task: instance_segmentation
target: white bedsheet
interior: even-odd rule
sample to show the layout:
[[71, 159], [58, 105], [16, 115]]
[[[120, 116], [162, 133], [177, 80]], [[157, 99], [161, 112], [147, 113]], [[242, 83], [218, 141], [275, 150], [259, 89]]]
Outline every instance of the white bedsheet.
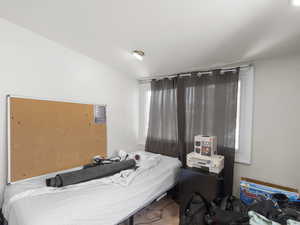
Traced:
[[[157, 166], [161, 160], [162, 156], [159, 154], [149, 154], [146, 152], [135, 152], [137, 153], [133, 153], [127, 154], [129, 159], [134, 159], [135, 154], [138, 154], [140, 158], [138, 161], [136, 161], [138, 167], [136, 170], [132, 169], [124, 170], [112, 176], [101, 179], [102, 182], [107, 184], [110, 183], [114, 183], [126, 186], [130, 184], [135, 178], [146, 171], [151, 169]], [[119, 155], [119, 156], [123, 154], [125, 152], [121, 151], [120, 150]]]
[[[163, 193], [174, 185], [176, 181], [179, 169], [181, 165], [177, 159], [161, 155], [161, 159], [157, 165], [148, 169], [139, 174], [126, 186], [115, 183], [107, 183], [100, 179], [61, 188], [53, 188], [45, 186], [45, 179], [35, 179], [20, 183], [11, 184], [6, 188], [4, 200], [3, 211], [4, 215], [7, 220], [9, 225], [114, 225], [120, 222], [128, 216]], [[144, 153], [150, 156], [155, 156], [151, 153]]]

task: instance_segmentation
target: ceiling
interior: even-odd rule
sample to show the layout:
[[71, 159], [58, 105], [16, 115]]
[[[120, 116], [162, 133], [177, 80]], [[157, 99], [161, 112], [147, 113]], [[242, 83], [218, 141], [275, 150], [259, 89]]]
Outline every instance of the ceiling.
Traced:
[[[242, 62], [285, 54], [300, 52], [300, 8], [294, 8], [288, 4], [288, 0], [149, 0], [28, 0], [24, 1], [16, 0], [0, 0], [0, 16], [16, 24], [29, 29], [47, 38], [104, 63], [108, 64], [125, 73], [138, 77], [161, 75], [238, 62]], [[136, 60], [130, 53], [136, 49], [143, 49], [146, 54], [143, 61]]]

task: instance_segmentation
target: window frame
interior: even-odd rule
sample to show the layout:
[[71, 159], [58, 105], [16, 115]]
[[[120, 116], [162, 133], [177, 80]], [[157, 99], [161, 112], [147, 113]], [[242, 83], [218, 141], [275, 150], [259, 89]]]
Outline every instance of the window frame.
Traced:
[[139, 129], [138, 144], [144, 146], [145, 146], [147, 134], [149, 117], [150, 102], [151, 94], [151, 83], [149, 82], [140, 82], [139, 85]]
[[239, 130], [238, 137], [238, 148], [236, 149], [235, 162], [245, 164], [251, 164], [252, 140], [253, 121], [254, 105], [254, 69], [255, 69], [253, 65], [245, 68], [241, 68], [239, 76], [239, 107], [238, 111], [239, 117], [238, 125], [237, 129]]

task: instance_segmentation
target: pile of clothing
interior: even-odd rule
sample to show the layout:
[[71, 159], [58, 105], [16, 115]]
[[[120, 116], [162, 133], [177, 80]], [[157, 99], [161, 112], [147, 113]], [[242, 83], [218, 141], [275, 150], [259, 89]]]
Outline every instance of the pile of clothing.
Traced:
[[[263, 199], [257, 201], [250, 205], [246, 205], [239, 199], [233, 196], [217, 199], [209, 203], [198, 193], [194, 193], [191, 197], [191, 199], [184, 212], [184, 214], [181, 218], [180, 225], [199, 225], [203, 224], [210, 225], [300, 225], [300, 204], [296, 202], [270, 200]], [[282, 199], [287, 199], [283, 196], [276, 196]]]

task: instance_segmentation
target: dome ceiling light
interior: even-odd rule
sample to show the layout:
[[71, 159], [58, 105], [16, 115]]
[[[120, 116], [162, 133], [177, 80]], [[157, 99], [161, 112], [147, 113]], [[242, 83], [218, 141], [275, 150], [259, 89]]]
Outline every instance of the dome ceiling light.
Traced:
[[145, 54], [144, 51], [140, 50], [134, 50], [132, 53], [133, 56], [139, 60], [142, 61]]

